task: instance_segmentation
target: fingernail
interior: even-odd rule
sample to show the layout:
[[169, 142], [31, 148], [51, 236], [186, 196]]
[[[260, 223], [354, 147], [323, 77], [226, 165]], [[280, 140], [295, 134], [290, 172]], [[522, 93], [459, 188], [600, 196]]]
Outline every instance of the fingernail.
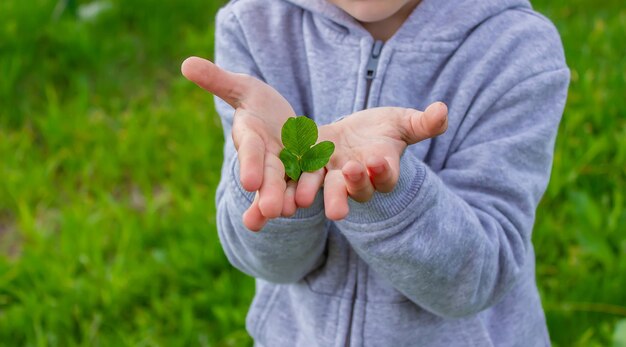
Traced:
[[378, 174], [382, 173], [384, 170], [384, 165], [379, 166], [373, 167], [371, 169], [373, 173]]
[[358, 174], [348, 175], [344, 175], [347, 179], [353, 182], [357, 182], [362, 178], [362, 174], [360, 173]]
[[439, 129], [443, 129], [446, 124], [447, 120], [447, 116], [444, 116], [440, 122], [439, 127]]

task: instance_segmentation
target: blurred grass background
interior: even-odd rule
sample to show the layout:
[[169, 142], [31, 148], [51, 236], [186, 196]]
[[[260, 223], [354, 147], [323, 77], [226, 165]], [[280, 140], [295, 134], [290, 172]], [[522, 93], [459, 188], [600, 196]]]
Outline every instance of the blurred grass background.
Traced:
[[[244, 317], [254, 291], [253, 282], [228, 265], [215, 234], [214, 190], [219, 178], [223, 136], [209, 96], [180, 76], [179, 63], [188, 55], [212, 57], [213, 18], [222, 1], [194, 0], [179, 1], [113, 0], [105, 2], [42, 0], [1, 0], [0, 5], [0, 346], [63, 346], [86, 345], [115, 346], [243, 346], [251, 343], [244, 330]], [[558, 138], [552, 180], [541, 205], [534, 235], [538, 280], [553, 342], [557, 346], [626, 346], [626, 97], [626, 8], [621, 1], [543, 0], [533, 2], [535, 8], [553, 20], [561, 33], [572, 72], [570, 95]]]

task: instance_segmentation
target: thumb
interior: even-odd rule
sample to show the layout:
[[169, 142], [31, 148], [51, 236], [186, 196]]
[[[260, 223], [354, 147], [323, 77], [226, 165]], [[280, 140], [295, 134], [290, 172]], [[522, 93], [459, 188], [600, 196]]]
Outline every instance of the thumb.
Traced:
[[253, 90], [251, 86], [257, 81], [249, 75], [232, 73], [222, 69], [210, 61], [197, 57], [189, 57], [181, 64], [181, 73], [188, 79], [207, 91], [215, 95], [226, 102], [234, 108], [236, 108], [246, 96], [249, 90]]
[[448, 122], [448, 107], [442, 102], [436, 102], [429, 105], [424, 112], [414, 111], [410, 114], [410, 130], [406, 140], [407, 144], [413, 144], [439, 135], [443, 133], [447, 130]]

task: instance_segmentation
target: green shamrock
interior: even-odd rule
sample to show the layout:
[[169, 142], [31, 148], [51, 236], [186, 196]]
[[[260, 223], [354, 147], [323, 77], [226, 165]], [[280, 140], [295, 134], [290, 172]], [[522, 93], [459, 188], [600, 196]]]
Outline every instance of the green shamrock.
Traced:
[[284, 165], [286, 174], [294, 181], [298, 180], [302, 172], [314, 172], [324, 167], [328, 162], [335, 148], [334, 142], [329, 141], [325, 141], [315, 144], [318, 138], [318, 128], [314, 121], [305, 116], [290, 117], [282, 127], [281, 134], [281, 139], [284, 146], [279, 156]]

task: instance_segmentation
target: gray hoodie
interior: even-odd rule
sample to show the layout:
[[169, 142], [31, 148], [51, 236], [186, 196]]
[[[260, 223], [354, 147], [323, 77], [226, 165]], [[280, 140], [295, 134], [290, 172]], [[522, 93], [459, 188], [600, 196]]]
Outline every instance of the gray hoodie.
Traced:
[[216, 62], [227, 70], [253, 75], [273, 86], [290, 102], [298, 114], [308, 115], [322, 125], [367, 107], [396, 106], [424, 109], [430, 102], [443, 101], [449, 106], [449, 129], [444, 135], [408, 147], [401, 160], [401, 177], [393, 193], [375, 195], [369, 203], [350, 202], [350, 215], [338, 223], [325, 219], [321, 192], [311, 208], [299, 210], [294, 217], [271, 220], [260, 233], [249, 232], [242, 224], [242, 215], [254, 197], [240, 186], [237, 156], [230, 134], [234, 110], [219, 100], [215, 100], [225, 131], [224, 165], [216, 197], [218, 232], [227, 257], [235, 267], [256, 279], [256, 294], [247, 317], [247, 329], [258, 346], [544, 346], [550, 344], [544, 316], [535, 281], [535, 259], [531, 238], [535, 211], [549, 179], [555, 138], [566, 96], [569, 77], [558, 33], [549, 21], [532, 10], [527, 0], [423, 0], [393, 38], [381, 47], [354, 19], [324, 0], [239, 0], [228, 3], [217, 17]]

